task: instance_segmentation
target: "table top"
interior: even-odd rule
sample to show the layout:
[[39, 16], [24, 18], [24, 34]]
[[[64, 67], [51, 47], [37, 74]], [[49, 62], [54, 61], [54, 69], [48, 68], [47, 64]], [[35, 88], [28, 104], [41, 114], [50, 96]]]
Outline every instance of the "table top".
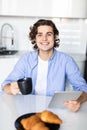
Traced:
[[63, 121], [63, 124], [61, 125], [59, 130], [87, 130], [87, 102], [84, 103], [79, 111], [75, 113], [73, 112], [72, 112], [66, 108], [49, 108], [48, 105], [50, 102], [52, 98], [53, 97], [46, 96], [30, 95], [8, 95], [4, 93], [0, 93], [0, 130], [16, 130], [15, 126], [14, 125], [15, 120], [19, 117], [24, 114], [35, 112], [39, 112], [44, 110], [47, 109], [53, 112], [59, 116]]

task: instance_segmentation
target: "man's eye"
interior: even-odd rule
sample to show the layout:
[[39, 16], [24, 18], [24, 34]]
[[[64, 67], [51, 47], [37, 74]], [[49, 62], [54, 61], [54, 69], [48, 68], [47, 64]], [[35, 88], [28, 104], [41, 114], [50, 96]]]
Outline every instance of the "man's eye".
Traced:
[[51, 34], [48, 34], [48, 36], [51, 36]]
[[51, 33], [46, 34], [49, 36], [50, 36], [54, 35]]
[[41, 34], [37, 34], [37, 36], [43, 36]]

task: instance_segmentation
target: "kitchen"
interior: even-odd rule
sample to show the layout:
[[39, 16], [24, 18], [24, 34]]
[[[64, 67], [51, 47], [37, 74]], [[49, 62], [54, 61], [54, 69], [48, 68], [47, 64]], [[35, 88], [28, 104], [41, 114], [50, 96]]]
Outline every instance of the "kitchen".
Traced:
[[[55, 23], [59, 30], [60, 34], [60, 46], [58, 49], [72, 56], [76, 61], [83, 75], [84, 73], [84, 64], [86, 57], [85, 58], [86, 54], [87, 34], [87, 21], [86, 0], [60, 0], [55, 0], [55, 2], [52, 0], [51, 1], [49, 0], [46, 1], [42, 0], [37, 0], [37, 3], [34, 4], [34, 0], [30, 1], [26, 0], [26, 3], [25, 0], [21, 2], [21, 1], [13, 0], [14, 1], [10, 0], [1, 0], [0, 5], [0, 31], [2, 28], [3, 24], [8, 23], [6, 24], [10, 24], [13, 28], [13, 36], [10, 36], [12, 38], [4, 38], [3, 39], [4, 42], [1, 41], [1, 30], [0, 33], [0, 48], [6, 48], [6, 46], [8, 50], [19, 50], [17, 51], [19, 52], [14, 55], [0, 55], [0, 63], [1, 61], [0, 70], [0, 85], [5, 78], [12, 69], [14, 65], [22, 54], [27, 51], [32, 50], [32, 47], [28, 37], [29, 29], [29, 27], [33, 25], [33, 23], [39, 19], [40, 18], [52, 19]], [[12, 30], [10, 30], [9, 34], [6, 34], [6, 29], [3, 29], [3, 35], [7, 35], [7, 37], [9, 37], [9, 35], [12, 35]], [[48, 8], [48, 6], [50, 2], [50, 6]], [[13, 38], [13, 42], [12, 44], [12, 39], [10, 39]], [[38, 5], [40, 5], [39, 7], [38, 9]], [[45, 11], [44, 9], [43, 7], [45, 7]], [[20, 4], [20, 2], [21, 3], [21, 7]], [[79, 3], [80, 6], [78, 6]], [[14, 62], [13, 60], [14, 57]]]
[[[10, 30], [8, 35], [5, 33], [6, 31], [4, 28], [2, 33], [7, 35], [1, 35], [2, 30], [0, 33], [0, 48], [4, 48], [6, 47], [7, 49], [12, 51], [17, 50], [18, 52], [14, 54], [0, 55], [0, 85], [2, 82], [9, 73], [11, 71], [18, 60], [20, 56], [21, 56], [26, 52], [32, 50], [32, 47], [28, 37], [29, 31], [29, 27], [33, 25], [37, 20], [41, 18], [52, 19], [55, 23], [58, 28], [60, 33], [59, 38], [60, 36], [60, 47], [57, 49], [70, 55], [74, 58], [80, 69], [83, 75], [84, 75], [84, 65], [86, 58], [87, 33], [87, 8], [86, 10], [87, 1], [85, 0], [37, 0], [37, 2], [34, 1], [36, 0], [1, 0], [0, 3], [0, 30], [1, 30], [3, 26], [3, 24], [7, 23], [6, 24], [12, 26], [13, 30]], [[46, 108], [50, 100], [49, 96], [46, 102], [45, 97], [38, 97], [38, 95], [35, 99], [32, 95], [27, 95], [31, 98], [29, 99], [31, 100], [27, 101], [27, 97], [19, 95], [17, 96], [16, 97], [2, 94], [0, 97], [1, 106], [0, 110], [1, 112], [4, 108], [4, 117], [2, 112], [1, 114], [2, 120], [3, 121], [4, 121], [6, 116], [8, 121], [7, 125], [7, 129], [11, 130], [14, 129], [13, 123], [16, 118], [16, 117], [29, 111], [31, 112], [36, 111], [40, 111]], [[60, 116], [64, 116], [64, 118], [68, 118], [67, 114], [72, 118], [76, 117], [74, 113], [73, 115], [69, 110], [64, 110], [65, 114], [65, 116], [63, 112], [63, 111], [59, 109], [59, 112], [55, 110], [56, 113], [60, 114]], [[63, 130], [66, 126], [66, 129], [67, 130], [68, 130], [72, 127], [72, 129], [75, 130], [79, 129], [79, 130], [83, 128], [85, 130], [85, 125], [82, 125], [77, 123], [78, 125], [76, 129], [75, 129], [74, 125], [72, 126], [72, 125], [67, 123], [67, 126], [66, 125], [61, 127], [61, 130]], [[77, 113], [77, 120], [80, 116], [84, 120], [86, 120], [86, 116], [84, 115], [87, 115], [85, 112], [82, 116], [82, 113]], [[27, 106], [26, 108], [22, 107], [24, 102], [26, 106], [30, 104], [30, 101], [32, 105], [28, 110]], [[1, 125], [0, 123], [0, 127], [2, 130], [6, 129], [5, 124], [3, 127], [3, 122]], [[5, 43], [2, 42], [2, 37], [3, 37], [5, 36]], [[67, 89], [69, 89], [70, 85], [67, 85]], [[83, 112], [84, 108], [83, 109], [82, 107], [81, 112]], [[21, 104], [19, 108], [20, 101], [21, 100]], [[12, 37], [8, 38], [10, 34], [11, 36]], [[33, 105], [32, 102], [36, 102]], [[85, 108], [87, 108], [87, 105], [85, 105]], [[72, 123], [71, 119], [69, 123]], [[10, 119], [12, 119], [11, 122], [10, 121], [9, 123]], [[43, 103], [42, 101], [41, 99], [43, 99]], [[69, 125], [71, 127], [67, 127]], [[8, 27], [7, 29], [9, 29], [9, 26]], [[84, 121], [85, 124], [87, 123]], [[14, 110], [17, 109], [17, 111]], [[8, 115], [9, 112], [9, 117]]]

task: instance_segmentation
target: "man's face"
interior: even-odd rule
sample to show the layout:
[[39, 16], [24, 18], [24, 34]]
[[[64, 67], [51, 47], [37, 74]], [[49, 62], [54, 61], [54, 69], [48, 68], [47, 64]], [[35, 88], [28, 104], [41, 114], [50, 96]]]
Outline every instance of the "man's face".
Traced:
[[39, 49], [39, 50], [46, 51], [50, 51], [48, 50], [53, 49], [54, 45], [54, 33], [52, 27], [47, 25], [42, 25], [38, 27], [37, 30], [36, 39], [35, 40], [37, 45]]

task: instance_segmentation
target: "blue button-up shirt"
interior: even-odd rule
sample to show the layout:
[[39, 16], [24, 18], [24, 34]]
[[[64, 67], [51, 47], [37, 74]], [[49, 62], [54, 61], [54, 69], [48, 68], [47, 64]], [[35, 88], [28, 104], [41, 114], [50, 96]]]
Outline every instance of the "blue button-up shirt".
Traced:
[[[49, 59], [48, 64], [48, 69], [47, 80], [46, 95], [52, 95], [57, 91], [64, 91], [66, 86], [66, 79], [68, 79], [72, 86], [74, 90], [79, 91], [83, 91], [87, 92], [87, 84], [85, 80], [83, 78], [76, 63], [75, 62], [72, 57], [71, 57], [66, 54], [56, 50], [57, 49], [54, 49], [54, 53], [52, 57]], [[13, 70], [5, 80], [2, 84], [2, 89], [3, 87], [3, 86], [14, 81], [18, 81], [16, 80], [26, 77], [30, 77], [32, 78], [33, 88], [33, 92], [31, 93], [35, 94], [35, 88], [37, 76], [38, 59], [38, 51], [30, 51], [22, 56], [19, 60], [15, 66]]]

